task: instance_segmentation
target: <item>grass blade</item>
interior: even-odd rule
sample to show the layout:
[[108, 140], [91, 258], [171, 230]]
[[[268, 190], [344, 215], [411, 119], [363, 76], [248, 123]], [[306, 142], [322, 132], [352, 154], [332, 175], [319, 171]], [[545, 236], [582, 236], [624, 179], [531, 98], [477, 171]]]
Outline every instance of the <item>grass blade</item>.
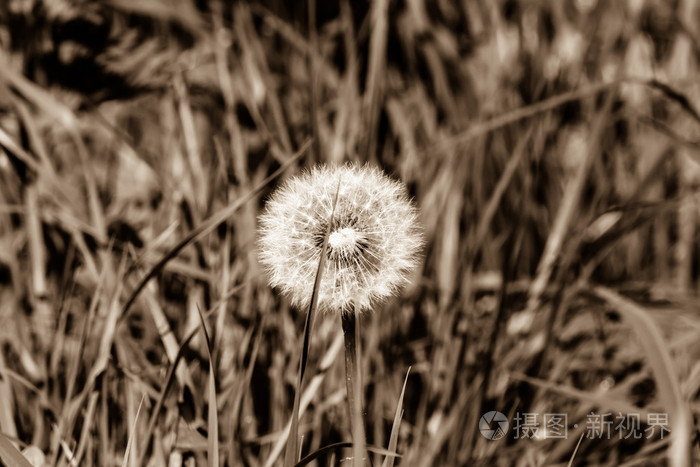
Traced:
[[[562, 199], [555, 216], [537, 267], [536, 273], [529, 292], [526, 307], [531, 312], [539, 307], [542, 295], [559, 260], [570, 228], [574, 225], [580, 202], [588, 175], [594, 162], [599, 155], [600, 136], [604, 129], [607, 120], [604, 116], [612, 105], [615, 92], [610, 92], [603, 103], [603, 110], [589, 133], [590, 143], [585, 149], [585, 155], [572, 174], [562, 194]], [[550, 342], [551, 332], [547, 332], [546, 342]]]
[[32, 467], [30, 463], [2, 432], [0, 435], [0, 460], [6, 465], [21, 467]]
[[[342, 332], [338, 334], [322, 358], [318, 369], [318, 373], [314, 375], [301, 398], [299, 414], [303, 414], [318, 391], [323, 380], [328, 371], [337, 357], [343, 345], [343, 337]], [[267, 467], [272, 467], [281, 454], [288, 439], [291, 429], [292, 420], [291, 417], [286, 426], [282, 431], [267, 460], [264, 465]]]
[[143, 395], [137, 411], [136, 416], [132, 425], [131, 433], [128, 440], [123, 459], [122, 463], [122, 467], [128, 467], [128, 461], [131, 448], [136, 430], [137, 423], [141, 409], [146, 396], [144, 393]]
[[324, 268], [329, 236], [333, 225], [335, 210], [339, 192], [341, 180], [339, 180], [337, 189], [333, 203], [332, 209], [321, 251], [311, 299], [305, 323], [302, 350], [298, 375], [298, 382], [295, 394], [292, 416], [291, 428], [285, 452], [284, 467], [290, 467], [295, 464], [297, 457], [297, 449], [298, 427], [299, 410], [303, 379], [305, 369], [308, 355], [309, 342], [313, 316], [315, 310], [323, 269]]
[[208, 393], [208, 415], [207, 419], [208, 429], [208, 459], [209, 465], [215, 467], [219, 465], [218, 420], [216, 394], [216, 384], [212, 356], [211, 343], [206, 328], [203, 315], [198, 308], [198, 314], [200, 318], [201, 329], [205, 337], [207, 352], [209, 362]]
[[659, 400], [668, 413], [672, 439], [670, 448], [667, 454], [670, 467], [687, 467], [691, 465], [692, 428], [691, 412], [690, 408], [683, 398], [677, 377], [674, 371], [674, 365], [667, 345], [657, 325], [645, 309], [610, 289], [602, 286], [598, 286], [593, 289], [593, 294], [602, 299], [617, 310], [637, 335], [655, 380]]
[[[400, 425], [403, 412], [403, 402], [407, 383], [411, 368], [410, 366], [407, 371], [407, 372], [397, 405], [389, 442], [388, 447], [388, 451], [392, 452], [396, 452], [398, 438]], [[393, 467], [395, 456], [387, 456], [383, 462], [382, 467]]]
[[633, 413], [647, 416], [649, 412], [645, 409], [637, 406], [621, 397], [613, 397], [609, 394], [599, 394], [586, 391], [540, 379], [531, 377], [521, 373], [510, 373], [509, 375], [512, 379], [526, 382], [541, 389], [545, 390], [585, 403], [591, 404], [611, 412]]
[[471, 245], [471, 253], [467, 263], [472, 264], [479, 251], [481, 246], [487, 237], [491, 223], [496, 214], [501, 201], [526, 152], [526, 148], [532, 133], [532, 129], [528, 129], [526, 133], [518, 143], [512, 155], [509, 159], [485, 207], [475, 230], [474, 239]]
[[143, 450], [141, 452], [141, 457], [139, 461], [139, 465], [144, 465], [145, 457], [148, 447], [148, 445], [153, 435], [160, 411], [164, 404], [166, 395], [174, 380], [176, 369], [189, 343], [196, 334], [199, 329], [195, 328], [190, 333], [183, 341], [180, 346], [177, 354], [174, 360], [171, 364], [165, 378], [165, 382], [162, 387], [157, 401], [152, 411], [148, 426], [144, 440]]
[[567, 466], [568, 467], [572, 467], [573, 463], [581, 443], [586, 433], [582, 433], [578, 441]]

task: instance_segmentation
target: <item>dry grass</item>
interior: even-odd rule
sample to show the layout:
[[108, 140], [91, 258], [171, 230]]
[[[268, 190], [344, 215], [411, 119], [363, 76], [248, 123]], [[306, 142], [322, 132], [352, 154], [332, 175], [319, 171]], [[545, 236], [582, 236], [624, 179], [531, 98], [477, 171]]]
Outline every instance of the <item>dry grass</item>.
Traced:
[[[419, 207], [426, 237], [424, 262], [410, 289], [361, 320], [364, 424], [372, 465], [651, 465], [690, 466], [700, 458], [698, 420], [700, 414], [699, 217], [700, 156], [699, 2], [546, 0], [309, 2], [294, 8], [281, 1], [181, 1], [175, 9], [168, 0], [26, 0], [0, 3], [0, 461], [20, 466], [17, 448], [35, 465], [188, 465], [281, 466], [293, 408], [298, 407], [299, 458], [316, 466], [337, 465], [351, 453], [339, 316], [327, 315], [314, 319], [303, 388], [297, 382], [305, 316], [268, 287], [255, 258], [256, 218], [267, 196], [281, 179], [317, 162], [359, 161], [374, 164], [407, 184]], [[565, 439], [487, 439], [478, 432], [480, 416], [491, 409], [508, 415], [567, 413], [568, 435]], [[640, 414], [644, 430], [648, 415], [669, 413], [670, 435], [626, 439], [585, 437], [591, 414]]]

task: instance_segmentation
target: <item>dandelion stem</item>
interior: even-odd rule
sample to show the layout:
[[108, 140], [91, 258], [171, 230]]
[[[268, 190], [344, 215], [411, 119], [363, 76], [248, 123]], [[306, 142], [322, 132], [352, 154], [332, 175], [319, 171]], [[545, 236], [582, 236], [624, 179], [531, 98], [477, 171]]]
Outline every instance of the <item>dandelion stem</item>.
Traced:
[[353, 467], [361, 466], [364, 464], [362, 460], [365, 456], [365, 446], [366, 442], [362, 412], [362, 387], [360, 366], [361, 358], [360, 346], [358, 345], [359, 329], [359, 322], [354, 311], [343, 315], [341, 319], [345, 340], [345, 358], [346, 372], [347, 398], [353, 445]]

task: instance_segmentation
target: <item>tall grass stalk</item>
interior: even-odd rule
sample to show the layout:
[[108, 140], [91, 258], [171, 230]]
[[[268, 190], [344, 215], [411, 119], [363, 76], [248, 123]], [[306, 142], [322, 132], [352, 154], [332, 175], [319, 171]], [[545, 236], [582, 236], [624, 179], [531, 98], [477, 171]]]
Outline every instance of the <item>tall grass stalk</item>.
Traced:
[[339, 178], [333, 202], [330, 216], [327, 222], [327, 226], [322, 245], [311, 298], [308, 311], [305, 322], [302, 348], [299, 366], [297, 385], [295, 394], [290, 432], [285, 452], [284, 467], [290, 467], [295, 464], [298, 458], [298, 430], [300, 402], [303, 385], [303, 379], [308, 357], [311, 330], [313, 323], [313, 316], [316, 310], [318, 293], [326, 260], [326, 253], [328, 246], [329, 237], [333, 227], [335, 211], [341, 184], [341, 179]]

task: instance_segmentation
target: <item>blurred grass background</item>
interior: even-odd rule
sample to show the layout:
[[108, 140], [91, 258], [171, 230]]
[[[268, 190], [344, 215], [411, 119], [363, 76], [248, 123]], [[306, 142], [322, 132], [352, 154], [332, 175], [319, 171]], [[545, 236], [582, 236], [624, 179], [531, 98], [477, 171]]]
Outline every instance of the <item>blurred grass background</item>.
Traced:
[[[256, 216], [279, 179], [264, 180], [284, 165], [283, 178], [317, 162], [367, 161], [406, 183], [419, 208], [427, 242], [424, 263], [411, 288], [362, 319], [366, 425], [369, 444], [386, 448], [402, 386], [409, 366], [396, 464], [407, 466], [508, 465], [566, 465], [583, 435], [572, 465], [689, 465], [699, 457], [700, 346], [698, 216], [700, 110], [700, 1], [490, 0], [261, 1], [171, 0], [8, 0], [0, 8], [0, 431], [40, 465], [119, 465], [131, 438], [127, 465], [205, 465], [210, 431], [209, 359], [199, 320], [203, 313], [212, 349], [220, 460], [230, 466], [277, 465], [292, 404], [304, 316], [269, 289], [255, 258]], [[350, 440], [337, 316], [325, 316], [314, 328], [301, 427], [303, 456], [334, 442]], [[506, 413], [567, 413], [568, 437], [490, 441], [478, 434], [478, 419], [489, 409]], [[587, 438], [587, 414], [670, 414], [671, 436]], [[337, 465], [348, 451], [339, 450], [320, 456], [316, 465]]]

